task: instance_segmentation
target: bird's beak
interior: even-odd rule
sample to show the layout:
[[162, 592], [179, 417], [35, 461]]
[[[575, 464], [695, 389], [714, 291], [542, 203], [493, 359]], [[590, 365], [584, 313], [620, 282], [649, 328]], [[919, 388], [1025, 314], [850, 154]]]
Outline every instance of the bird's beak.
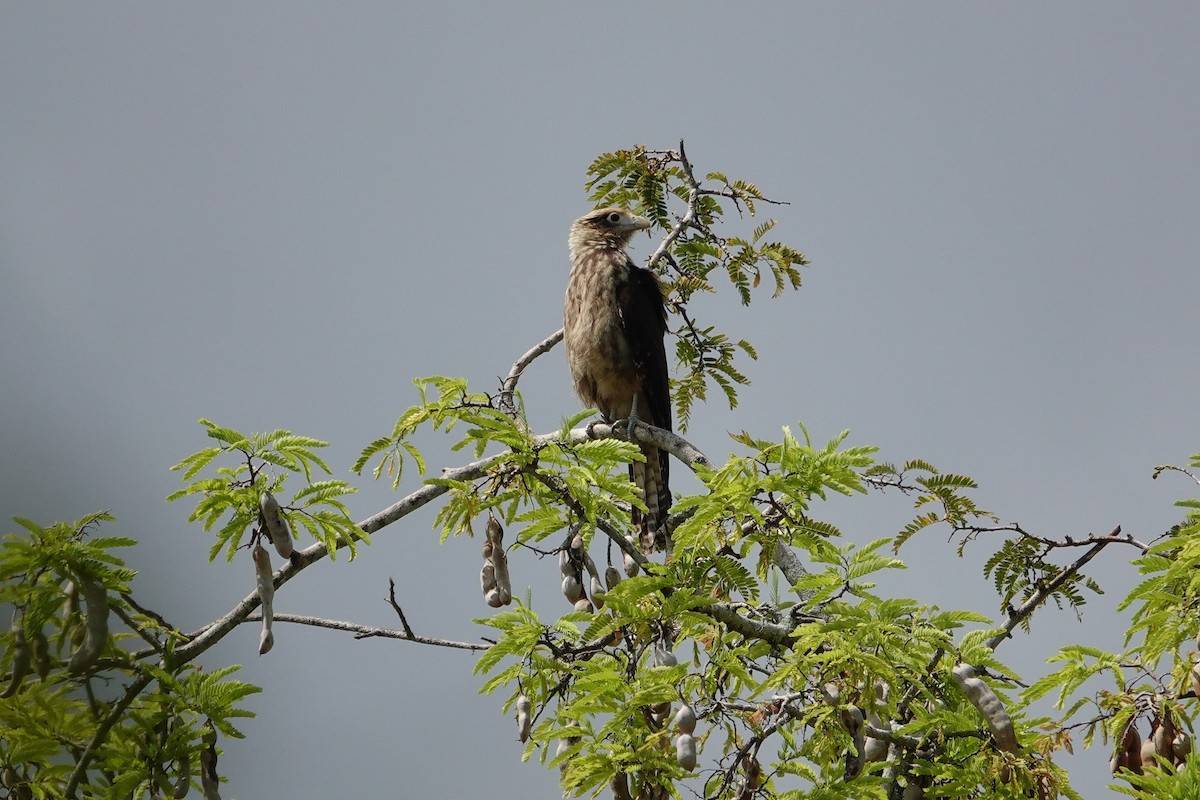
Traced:
[[652, 224], [648, 218], [640, 216], [633, 215], [628, 225], [633, 231], [641, 230], [645, 230], [650, 228]]

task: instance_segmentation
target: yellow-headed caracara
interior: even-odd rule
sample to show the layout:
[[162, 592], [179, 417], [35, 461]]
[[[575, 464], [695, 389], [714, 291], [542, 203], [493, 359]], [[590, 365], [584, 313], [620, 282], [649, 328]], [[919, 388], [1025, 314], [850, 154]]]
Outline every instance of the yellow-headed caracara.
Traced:
[[[634, 264], [624, 250], [633, 232], [651, 227], [647, 219], [620, 208], [603, 208], [590, 213], [573, 222], [568, 239], [572, 263], [564, 307], [564, 342], [576, 392], [584, 403], [598, 408], [607, 423], [627, 419], [670, 430], [672, 425], [665, 347], [666, 313], [662, 288], [655, 274]], [[645, 461], [630, 463], [630, 480], [640, 488], [649, 513], [633, 510], [633, 524], [639, 533], [641, 548], [647, 552], [667, 546], [664, 524], [672, 501], [668, 484], [669, 454], [652, 446], [642, 444]]]

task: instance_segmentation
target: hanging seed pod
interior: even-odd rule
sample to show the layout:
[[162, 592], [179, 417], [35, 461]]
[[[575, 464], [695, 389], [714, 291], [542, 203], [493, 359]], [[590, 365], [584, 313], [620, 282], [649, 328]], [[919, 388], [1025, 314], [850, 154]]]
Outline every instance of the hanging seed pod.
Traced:
[[260, 510], [264, 527], [278, 554], [283, 558], [290, 558], [294, 548], [289, 527], [278, 502], [271, 492], [264, 490], [260, 495]]
[[494, 608], [498, 608], [504, 605], [500, 593], [498, 589], [492, 589], [485, 594], [485, 601], [488, 606]]
[[608, 591], [612, 591], [614, 588], [621, 580], [620, 572], [614, 566], [607, 566], [605, 573], [605, 584]]
[[494, 566], [490, 561], [484, 563], [480, 572], [480, 581], [481, 589], [484, 595], [497, 588], [496, 583]]
[[629, 788], [627, 775], [624, 773], [616, 773], [610, 781], [610, 788], [612, 792], [614, 800], [633, 800]]
[[653, 704], [649, 706], [649, 711], [656, 724], [662, 725], [671, 714], [672, 706], [671, 702], [663, 702]]
[[[631, 578], [636, 576], [639, 572], [640, 568], [637, 562], [630, 553], [623, 549], [623, 565], [626, 576]], [[636, 551], [640, 546], [632, 536], [626, 536], [625, 540], [629, 548]]]
[[586, 551], [581, 551], [583, 555], [581, 555], [583, 566], [587, 573], [599, 582], [600, 574], [594, 561]]
[[1142, 740], [1136, 726], [1135, 722], [1131, 720], [1125, 730], [1110, 762], [1114, 775], [1122, 768], [1128, 769], [1139, 775], [1142, 773], [1141, 756]]
[[1155, 760], [1156, 748], [1153, 736], [1146, 738], [1141, 747], [1140, 754], [1140, 761], [1143, 770], [1147, 769], [1151, 769], [1157, 766], [1157, 762]]
[[1154, 728], [1152, 738], [1154, 742], [1156, 753], [1168, 761], [1172, 760], [1174, 756], [1173, 749], [1173, 742], [1177, 733], [1173, 718], [1170, 713], [1164, 713], [1158, 720], [1158, 725]]
[[672, 667], [676, 666], [678, 662], [676, 657], [672, 650], [664, 643], [660, 641], [655, 644], [654, 653], [654, 661], [656, 666], [665, 667]]
[[256, 588], [261, 603], [262, 613], [262, 629], [260, 635], [259, 654], [264, 655], [273, 647], [274, 639], [272, 630], [273, 616], [273, 602], [274, 590], [272, 569], [268, 552], [257, 543], [252, 550], [252, 559], [254, 564], [256, 577]]
[[502, 544], [503, 530], [498, 520], [489, 514], [489, 518], [486, 527], [486, 537], [492, 548], [491, 560], [493, 565], [499, 601], [501, 605], [508, 605], [511, 601], [511, 582], [506, 554]]
[[177, 776], [173, 786], [172, 797], [176, 800], [183, 800], [189, 792], [191, 787], [190, 774], [191, 762], [190, 755], [187, 755], [177, 760], [176, 765]]
[[827, 704], [837, 706], [840, 702], [840, 689], [836, 684], [830, 683], [825, 683], [822, 687], [822, 696]]
[[1172, 743], [1172, 749], [1175, 765], [1180, 766], [1185, 762], [1192, 751], [1193, 747], [1193, 743], [1191, 735], [1185, 732], [1181, 732], [1177, 734]]
[[528, 740], [531, 730], [532, 719], [531, 718], [531, 703], [528, 697], [522, 694], [516, 700], [518, 737], [520, 742], [524, 743]]
[[597, 609], [603, 608], [605, 601], [606, 593], [600, 579], [594, 575], [590, 579], [590, 592], [593, 603]]
[[690, 772], [695, 769], [697, 761], [696, 746], [695, 739], [689, 734], [680, 734], [676, 739], [676, 745], [677, 763], [683, 769]]
[[[878, 762], [886, 759], [889, 745], [887, 741], [866, 735], [863, 753], [864, 762]], [[868, 712], [866, 721], [869, 726], [877, 730], [887, 730], [888, 727], [880, 717], [873, 712]]]
[[902, 796], [904, 800], [923, 800], [925, 796], [923, 787], [912, 778], [910, 777], [907, 785], [906, 785]]
[[108, 640], [108, 624], [109, 608], [106, 588], [98, 581], [89, 577], [81, 577], [78, 582], [83, 596], [86, 613], [86, 632], [84, 640], [72, 656], [68, 664], [68, 672], [73, 675], [78, 675], [88, 670], [96, 663]]
[[579, 579], [573, 575], [568, 575], [563, 578], [561, 586], [562, 592], [564, 596], [570, 604], [575, 605], [583, 596], [583, 588]]
[[202, 735], [202, 741], [206, 747], [200, 752], [201, 785], [205, 800], [220, 800], [219, 787], [220, 780], [217, 770], [217, 758], [216, 743], [217, 739], [215, 729], [209, 724]]
[[86, 631], [83, 624], [79, 606], [79, 594], [76, 584], [72, 581], [68, 581], [64, 587], [64, 600], [62, 613], [64, 630], [71, 629], [71, 643], [73, 647], [79, 647], [84, 640]]
[[1, 694], [0, 698], [10, 698], [18, 693], [25, 677], [30, 672], [31, 660], [31, 652], [25, 634], [21, 619], [18, 612], [14, 609], [12, 628], [13, 639], [10, 682]]
[[559, 550], [558, 559], [560, 570], [560, 574], [565, 577], [570, 576], [574, 576], [578, 573], [572, 561], [569, 547], [565, 546]]
[[589, 613], [595, 611], [590, 601], [585, 596], [575, 603], [573, 608], [574, 612]]
[[49, 649], [49, 642], [42, 629], [39, 627], [30, 634], [31, 649], [34, 667], [40, 679], [45, 681], [51, 669], [51, 659]]
[[1195, 696], [1200, 700], [1200, 662], [1194, 663], [1189, 673], [1189, 677], [1192, 691]]
[[[555, 759], [560, 758], [567, 753], [570, 749], [579, 739], [575, 737], [559, 739], [555, 751]], [[560, 773], [565, 773], [568, 765], [567, 759], [559, 765]]]
[[952, 675], [970, 702], [974, 705], [986, 722], [999, 748], [1005, 752], [1015, 753], [1020, 749], [1011, 719], [998, 696], [986, 683], [977, 677], [973, 668], [966, 664], [960, 664], [953, 669]]
[[693, 734], [695, 730], [697, 719], [693, 708], [685, 702], [681, 706], [677, 712], [672, 722], [672, 726], [675, 731], [679, 733]]
[[850, 734], [853, 742], [853, 750], [847, 750], [844, 765], [844, 780], [852, 780], [861, 774], [864, 761], [865, 741], [863, 730], [864, 716], [861, 710], [855, 705], [849, 705], [840, 710], [840, 718], [843, 725]]

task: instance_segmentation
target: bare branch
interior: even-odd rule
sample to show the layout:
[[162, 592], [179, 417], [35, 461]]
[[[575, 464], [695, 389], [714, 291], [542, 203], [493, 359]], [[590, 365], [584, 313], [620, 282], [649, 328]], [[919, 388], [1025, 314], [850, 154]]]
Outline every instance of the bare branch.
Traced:
[[1069, 535], [1060, 540], [1037, 535], [1026, 530], [1017, 522], [1004, 525], [992, 526], [962, 525], [955, 526], [954, 531], [966, 533], [968, 538], [973, 538], [985, 533], [1002, 532], [1014, 532], [1025, 538], [1041, 543], [1049, 549], [1088, 546], [1101, 543], [1108, 544], [1130, 544], [1145, 553], [1150, 547], [1129, 534], [1121, 534], [1121, 527], [1117, 526], [1112, 532], [1103, 536], [1091, 534], [1078, 540]]
[[389, 576], [389, 593], [388, 602], [396, 612], [409, 639], [413, 639], [414, 635], [413, 631], [396, 599], [395, 590], [395, 581]]
[[515, 362], [501, 385], [498, 399], [499, 409], [525, 431], [525, 425], [517, 413], [514, 397], [517, 384], [526, 368], [538, 357], [546, 353], [562, 341], [565, 331], [561, 328], [540, 342], [524, 354]]
[[[384, 628], [349, 622], [304, 615], [275, 613], [273, 621], [304, 625], [352, 633], [356, 639], [375, 638], [387, 638], [404, 640], [416, 643], [449, 648], [476, 651], [487, 650], [491, 645], [487, 643], [471, 643], [413, 634], [409, 631]], [[247, 623], [261, 621], [261, 614], [253, 614], [241, 621]]]

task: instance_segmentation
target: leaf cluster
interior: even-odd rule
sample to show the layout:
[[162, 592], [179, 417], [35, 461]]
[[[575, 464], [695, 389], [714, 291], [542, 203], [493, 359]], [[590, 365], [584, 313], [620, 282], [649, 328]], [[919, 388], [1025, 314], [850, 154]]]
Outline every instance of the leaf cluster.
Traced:
[[[212, 561], [223, 548], [231, 562], [249, 529], [256, 540], [262, 529], [260, 518], [260, 497], [263, 492], [280, 493], [289, 474], [303, 476], [304, 483], [281, 508], [290, 530], [304, 529], [327, 548], [332, 557], [340, 545], [348, 546], [353, 559], [358, 541], [367, 541], [367, 535], [353, 522], [341, 498], [357, 490], [339, 478], [313, 481], [314, 468], [328, 475], [332, 471], [314, 450], [327, 446], [326, 442], [281, 429], [264, 434], [247, 435], [201, 418], [207, 436], [219, 444], [193, 453], [173, 466], [172, 470], [181, 471], [186, 486], [168, 496], [168, 502], [196, 496], [196, 505], [188, 517], [188, 522], [200, 522], [205, 531], [210, 531], [220, 522], [209, 556]], [[220, 464], [206, 476], [198, 477], [219, 460]]]

